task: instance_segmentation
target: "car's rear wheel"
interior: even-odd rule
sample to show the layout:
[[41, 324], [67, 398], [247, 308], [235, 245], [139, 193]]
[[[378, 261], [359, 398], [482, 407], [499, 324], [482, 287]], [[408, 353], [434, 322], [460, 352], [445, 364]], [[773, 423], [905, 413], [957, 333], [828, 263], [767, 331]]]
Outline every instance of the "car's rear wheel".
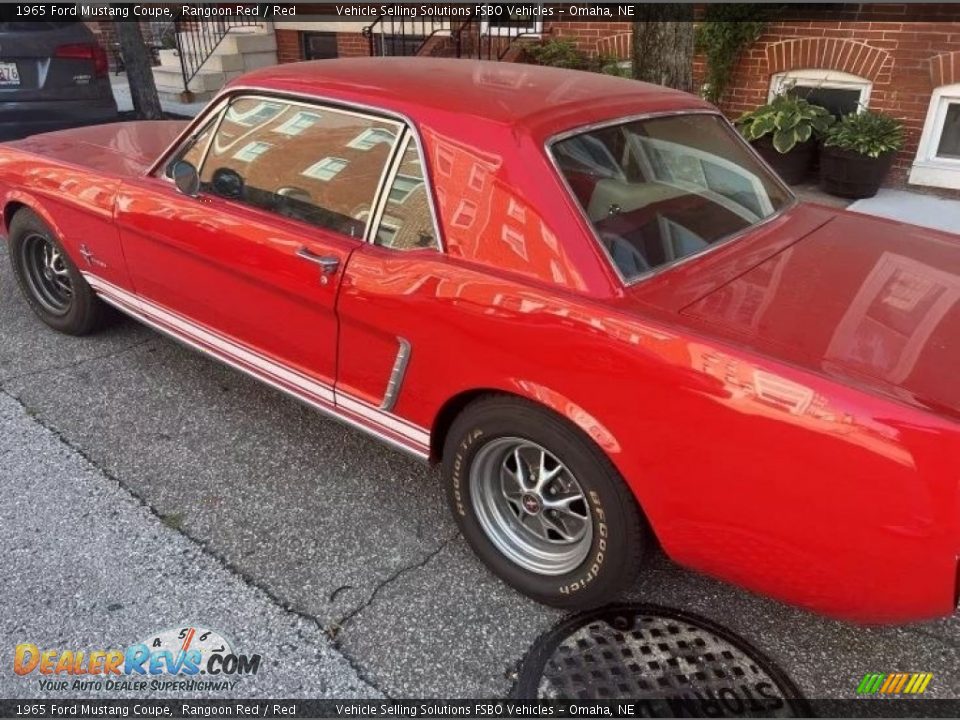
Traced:
[[27, 302], [35, 313], [49, 326], [65, 334], [84, 335], [96, 329], [103, 321], [105, 308], [65, 252], [54, 232], [34, 213], [27, 209], [20, 209], [10, 222], [9, 255], [14, 275]]
[[611, 462], [593, 442], [568, 421], [518, 398], [490, 395], [471, 404], [455, 420], [447, 436], [444, 451], [444, 475], [448, 500], [459, 526], [478, 556], [503, 580], [530, 597], [550, 605], [567, 608], [588, 608], [607, 602], [633, 582], [653, 538], [633, 496]]

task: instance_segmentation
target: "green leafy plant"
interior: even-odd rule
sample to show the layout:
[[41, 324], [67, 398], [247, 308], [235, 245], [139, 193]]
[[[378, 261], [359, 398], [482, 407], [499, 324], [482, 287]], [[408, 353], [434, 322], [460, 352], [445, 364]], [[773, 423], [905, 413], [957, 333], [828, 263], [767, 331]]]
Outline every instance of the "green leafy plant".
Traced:
[[827, 130], [824, 145], [838, 148], [874, 158], [884, 154], [902, 149], [905, 141], [903, 124], [899, 120], [881, 112], [865, 111], [851, 113], [842, 117], [840, 121]]
[[591, 58], [584, 52], [580, 50], [569, 40], [552, 38], [541, 44], [526, 48], [526, 55], [535, 64], [561, 68], [586, 70], [592, 68]]
[[735, 67], [743, 50], [758, 39], [766, 27], [762, 6], [751, 4], [718, 4], [706, 6], [704, 21], [698, 24], [696, 31], [696, 49], [705, 54], [706, 64], [705, 85], [702, 95], [711, 102], [718, 104], [729, 84]]
[[834, 123], [835, 119], [825, 108], [811, 103], [803, 99], [783, 94], [774, 97], [771, 102], [742, 115], [735, 121], [744, 137], [751, 142], [772, 134], [772, 145], [781, 155], [790, 152], [797, 144], [809, 140], [814, 134], [821, 135]]

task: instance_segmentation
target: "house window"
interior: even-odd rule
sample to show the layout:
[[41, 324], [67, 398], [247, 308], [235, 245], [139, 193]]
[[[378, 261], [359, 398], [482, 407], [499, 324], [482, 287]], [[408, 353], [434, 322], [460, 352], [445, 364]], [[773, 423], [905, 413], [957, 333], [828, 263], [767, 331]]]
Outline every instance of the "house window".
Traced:
[[305, 130], [319, 122], [321, 118], [319, 114], [310, 112], [301, 111], [296, 113], [289, 119], [284, 122], [273, 131], [289, 135], [298, 135]]
[[388, 196], [389, 200], [394, 203], [402, 203], [419, 187], [424, 183], [421, 178], [398, 174], [395, 179]]
[[348, 165], [348, 160], [332, 157], [326, 157], [312, 165], [302, 172], [302, 175], [323, 181], [328, 181], [332, 179]]
[[960, 84], [940, 86], [933, 92], [915, 160], [909, 178], [909, 183], [948, 188], [960, 189]]
[[271, 148], [273, 146], [268, 143], [256, 141], [247, 144], [241, 148], [238, 152], [233, 155], [233, 158], [245, 162], [251, 162]]
[[302, 55], [305, 60], [313, 60], [334, 58], [338, 57], [337, 38], [335, 32], [302, 32]]
[[388, 147], [392, 146], [396, 136], [388, 130], [381, 128], [371, 128], [364, 131], [353, 139], [348, 145], [348, 147], [365, 151], [371, 149], [378, 143], [385, 143]]
[[824, 107], [834, 115], [839, 116], [865, 109], [868, 105], [872, 83], [864, 78], [837, 70], [815, 69], [799, 69], [772, 75], [769, 93], [769, 100], [778, 94], [784, 93], [805, 99], [814, 104]]

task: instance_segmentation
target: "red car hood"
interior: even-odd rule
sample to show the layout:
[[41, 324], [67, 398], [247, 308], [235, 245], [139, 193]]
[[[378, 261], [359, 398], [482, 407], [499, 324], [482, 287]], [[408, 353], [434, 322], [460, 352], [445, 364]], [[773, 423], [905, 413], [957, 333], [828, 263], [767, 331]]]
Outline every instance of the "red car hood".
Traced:
[[186, 121], [140, 121], [108, 124], [60, 131], [36, 135], [8, 144], [21, 150], [118, 176], [135, 176], [143, 173], [172, 142], [186, 126]]
[[683, 308], [680, 314], [764, 353], [863, 386], [869, 386], [901, 400], [956, 419], [960, 417], [960, 236], [847, 212], [838, 212], [834, 218], [730, 281]]

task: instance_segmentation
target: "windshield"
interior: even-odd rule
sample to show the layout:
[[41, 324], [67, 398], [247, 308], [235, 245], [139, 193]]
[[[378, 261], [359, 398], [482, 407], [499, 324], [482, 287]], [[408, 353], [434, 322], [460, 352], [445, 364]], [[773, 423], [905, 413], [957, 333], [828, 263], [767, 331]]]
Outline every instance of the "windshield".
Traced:
[[793, 199], [789, 192], [757, 159], [727, 122], [713, 114], [684, 114], [630, 121], [582, 133], [553, 143], [551, 150], [558, 166], [620, 274], [628, 281], [702, 250], [773, 215]]

